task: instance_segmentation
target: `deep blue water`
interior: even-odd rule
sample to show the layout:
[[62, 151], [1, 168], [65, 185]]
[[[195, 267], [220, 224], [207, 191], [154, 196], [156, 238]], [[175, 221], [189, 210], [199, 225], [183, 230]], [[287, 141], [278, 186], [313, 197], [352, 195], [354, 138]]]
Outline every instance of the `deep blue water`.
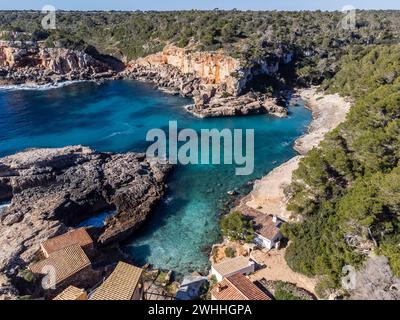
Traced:
[[[125, 249], [131, 254], [138, 264], [150, 263], [156, 266], [185, 273], [195, 270], [202, 271], [208, 266], [207, 248], [219, 239], [218, 217], [224, 204], [229, 198], [227, 191], [241, 188], [249, 181], [262, 176], [272, 169], [296, 154], [292, 147], [294, 140], [304, 132], [311, 119], [311, 113], [301, 106], [290, 108], [290, 117], [281, 119], [262, 115], [230, 118], [198, 119], [185, 112], [183, 106], [190, 103], [190, 100], [168, 95], [153, 89], [148, 85], [132, 81], [110, 81], [100, 85], [89, 82], [74, 84], [60, 88], [47, 90], [34, 90], [0, 91], [0, 156], [5, 156], [30, 147], [57, 147], [79, 144], [90, 146], [100, 151], [122, 152], [129, 151], [145, 151], [148, 144], [145, 140], [148, 129], [159, 128], [167, 129], [169, 120], [177, 120], [179, 128], [191, 128], [196, 130], [218, 128], [255, 129], [255, 172], [250, 176], [235, 176], [234, 165], [199, 165], [177, 166], [168, 180], [169, 188], [165, 199], [136, 236], [126, 243]], [[100, 224], [104, 218], [104, 214], [90, 222]]]

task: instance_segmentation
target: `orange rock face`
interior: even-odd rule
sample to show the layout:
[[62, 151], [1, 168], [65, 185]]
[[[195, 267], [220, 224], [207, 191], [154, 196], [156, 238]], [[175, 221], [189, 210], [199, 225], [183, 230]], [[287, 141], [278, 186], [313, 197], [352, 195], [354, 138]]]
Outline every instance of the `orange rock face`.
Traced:
[[138, 59], [133, 63], [141, 65], [150, 66], [165, 64], [168, 64], [177, 67], [183, 74], [192, 73], [201, 79], [203, 83], [208, 84], [217, 84], [215, 85], [225, 84], [228, 92], [233, 93], [236, 91], [237, 83], [237, 79], [231, 75], [240, 68], [240, 64], [238, 60], [220, 53], [208, 52], [191, 52], [190, 50], [169, 45], [164, 48], [162, 52], [156, 53], [143, 58]]
[[13, 48], [9, 48], [11, 47], [1, 45], [0, 48], [0, 66], [3, 67], [9, 66], [13, 66], [15, 61], [14, 56], [14, 52]]

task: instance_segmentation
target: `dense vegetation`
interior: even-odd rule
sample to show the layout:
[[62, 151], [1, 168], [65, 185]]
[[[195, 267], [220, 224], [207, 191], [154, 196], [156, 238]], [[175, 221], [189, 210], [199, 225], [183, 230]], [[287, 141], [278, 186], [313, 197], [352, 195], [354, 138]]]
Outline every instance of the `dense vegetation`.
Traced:
[[354, 47], [348, 56], [342, 58], [340, 70], [333, 78], [325, 81], [323, 86], [326, 90], [353, 97], [355, 104], [344, 123], [326, 137], [319, 150], [313, 150], [303, 159], [294, 175], [294, 182], [289, 191], [293, 193], [289, 208], [304, 218], [303, 222], [286, 226], [284, 231], [292, 241], [286, 252], [287, 262], [293, 269], [308, 275], [328, 275], [323, 285], [337, 287], [342, 268], [346, 264], [358, 266], [371, 247], [388, 257], [393, 272], [400, 277], [400, 90], [400, 46], [393, 46]]
[[[340, 26], [344, 15], [340, 12], [291, 12], [223, 11], [219, 10], [209, 11], [194, 11], [153, 12], [57, 12], [56, 30], [44, 31], [40, 25], [44, 14], [36, 11], [0, 11], [0, 30], [20, 31], [19, 38], [26, 39], [45, 40], [48, 46], [58, 45], [81, 48], [87, 46], [94, 46], [101, 54], [110, 54], [118, 58], [130, 59], [160, 51], [168, 42], [183, 47], [187, 46], [195, 50], [211, 50], [222, 49], [229, 54], [240, 59], [245, 63], [269, 57], [274, 58], [280, 51], [288, 49], [295, 52], [297, 76], [305, 83], [318, 83], [337, 72], [337, 62], [343, 53], [347, 51], [349, 45], [364, 44], [398, 43], [400, 38], [400, 13], [396, 11], [358, 11], [356, 29], [347, 31]], [[11, 37], [4, 33], [3, 38]]]
[[230, 240], [234, 241], [238, 241], [251, 242], [254, 236], [254, 230], [252, 221], [246, 217], [240, 212], [236, 211], [224, 216], [221, 220], [221, 230], [224, 236], [225, 236]]

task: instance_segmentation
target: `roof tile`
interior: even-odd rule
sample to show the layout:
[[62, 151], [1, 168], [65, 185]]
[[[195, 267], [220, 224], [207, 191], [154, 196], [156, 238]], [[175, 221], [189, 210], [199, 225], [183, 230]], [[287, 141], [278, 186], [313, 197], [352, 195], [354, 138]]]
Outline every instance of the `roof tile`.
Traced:
[[70, 246], [54, 252], [47, 258], [39, 262], [33, 264], [29, 267], [31, 271], [35, 274], [40, 274], [45, 275], [52, 271], [50, 271], [49, 268], [54, 268], [55, 276], [55, 284], [58, 284], [64, 280], [75, 274], [81, 270], [91, 265], [90, 261], [82, 249], [79, 245], [75, 244], [75, 245]]
[[49, 255], [54, 252], [69, 246], [76, 244], [78, 244], [83, 247], [92, 244], [93, 242], [91, 238], [85, 229], [86, 228], [78, 228], [80, 229], [75, 229], [66, 233], [47, 240], [42, 242], [41, 246], [46, 252]]
[[219, 300], [271, 300], [270, 298], [245, 276], [239, 273], [234, 275], [233, 275], [226, 278], [214, 287], [211, 292], [212, 296]]
[[138, 284], [143, 270], [142, 269], [129, 264], [120, 261], [110, 276], [98, 287], [90, 298], [90, 300], [131, 300], [132, 297]]
[[243, 256], [239, 256], [234, 258], [225, 260], [217, 264], [213, 264], [213, 268], [222, 276], [228, 275], [232, 273], [245, 268], [249, 266], [251, 263], [249, 259]]

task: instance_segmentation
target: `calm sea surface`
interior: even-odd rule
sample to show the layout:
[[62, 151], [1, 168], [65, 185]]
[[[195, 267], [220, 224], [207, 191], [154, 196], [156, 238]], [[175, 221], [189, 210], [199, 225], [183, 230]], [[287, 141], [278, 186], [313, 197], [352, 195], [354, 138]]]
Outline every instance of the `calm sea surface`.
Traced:
[[78, 83], [59, 88], [46, 90], [0, 90], [0, 156], [9, 155], [27, 148], [36, 147], [59, 147], [79, 144], [89, 146], [101, 151], [117, 152], [136, 151], [144, 152], [149, 144], [145, 139], [147, 131], [154, 128], [167, 129], [169, 120], [178, 121], [178, 128], [191, 128], [196, 130], [218, 128], [255, 129], [255, 170], [251, 176], [235, 176], [235, 165], [199, 165], [177, 166], [168, 180], [169, 188], [166, 197], [141, 230], [131, 239], [124, 246], [138, 264], [150, 263], [157, 267], [188, 273], [195, 270], [204, 271], [208, 265], [208, 252], [210, 245], [219, 240], [218, 217], [225, 203], [230, 197], [227, 192], [233, 190], [242, 190], [248, 181], [261, 177], [275, 167], [294, 156], [293, 143], [306, 129], [311, 120], [311, 113], [301, 105], [290, 109], [290, 117], [281, 119], [262, 115], [230, 118], [198, 119], [185, 112], [183, 106], [192, 103], [187, 99], [168, 95], [156, 90], [145, 84], [132, 81], [108, 81], [100, 85], [90, 82]]

